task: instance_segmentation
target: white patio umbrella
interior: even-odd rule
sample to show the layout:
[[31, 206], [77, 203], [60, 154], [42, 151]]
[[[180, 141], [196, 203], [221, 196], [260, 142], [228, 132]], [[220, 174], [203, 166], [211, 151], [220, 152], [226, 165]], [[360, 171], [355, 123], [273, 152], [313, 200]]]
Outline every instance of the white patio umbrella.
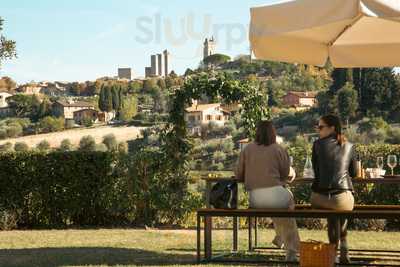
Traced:
[[264, 59], [287, 62], [308, 64], [323, 66], [329, 58], [334, 67], [369, 67], [400, 66], [400, 0], [297, 0], [261, 7], [251, 8], [250, 42], [252, 51], [257, 59]]

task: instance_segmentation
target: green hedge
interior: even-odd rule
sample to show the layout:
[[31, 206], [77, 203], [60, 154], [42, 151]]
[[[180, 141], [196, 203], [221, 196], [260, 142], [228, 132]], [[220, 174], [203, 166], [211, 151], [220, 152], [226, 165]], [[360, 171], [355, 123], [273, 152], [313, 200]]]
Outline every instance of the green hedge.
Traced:
[[88, 152], [76, 151], [67, 153], [55, 152], [46, 154], [36, 152], [10, 153], [0, 154], [0, 214], [15, 214], [18, 228], [35, 228], [42, 227], [49, 228], [72, 226], [94, 226], [151, 225], [163, 223], [176, 223], [184, 217], [193, 199], [187, 192], [185, 180], [174, 179], [172, 173], [160, 168], [161, 157], [153, 150], [132, 155], [106, 152]]

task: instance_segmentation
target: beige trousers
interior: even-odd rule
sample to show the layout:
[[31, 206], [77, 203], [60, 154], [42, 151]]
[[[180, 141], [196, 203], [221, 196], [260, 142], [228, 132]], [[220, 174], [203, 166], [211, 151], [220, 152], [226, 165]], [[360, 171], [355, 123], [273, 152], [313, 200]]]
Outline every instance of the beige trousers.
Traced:
[[[353, 194], [349, 191], [339, 194], [330, 196], [317, 193], [313, 192], [311, 196], [311, 204], [313, 208], [322, 209], [349, 211], [353, 210], [354, 206], [354, 199]], [[328, 219], [328, 235], [330, 243], [338, 245], [340, 240], [341, 247], [346, 246], [347, 248], [347, 241], [346, 243], [347, 235], [347, 220]], [[339, 225], [340, 223], [340, 232], [338, 233], [339, 229]]]
[[[293, 210], [295, 206], [294, 199], [292, 193], [287, 189], [281, 186], [274, 186], [276, 187], [263, 188], [251, 190], [249, 193], [250, 195], [250, 208], [266, 208], [289, 209]], [[300, 240], [296, 222], [295, 218], [272, 218], [277, 236], [281, 238], [284, 244], [285, 250], [290, 251], [297, 252], [299, 249]]]

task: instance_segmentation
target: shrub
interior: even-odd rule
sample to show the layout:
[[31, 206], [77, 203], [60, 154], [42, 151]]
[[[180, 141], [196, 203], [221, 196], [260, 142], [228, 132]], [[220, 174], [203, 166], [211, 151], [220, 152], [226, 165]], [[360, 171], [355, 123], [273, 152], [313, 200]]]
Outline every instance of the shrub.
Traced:
[[60, 145], [59, 150], [60, 151], [64, 152], [71, 151], [73, 150], [73, 146], [70, 140], [69, 139], [66, 139], [62, 140], [62, 141]]
[[233, 152], [234, 148], [234, 144], [232, 140], [230, 139], [223, 141], [221, 145], [221, 148], [223, 152], [227, 154], [231, 154]]
[[8, 152], [12, 151], [13, 147], [12, 143], [8, 142], [6, 143], [5, 143], [1, 145], [0, 146], [0, 152]]
[[389, 126], [387, 122], [381, 117], [377, 117], [369, 118], [366, 117], [360, 122], [359, 126], [359, 130], [361, 133], [368, 132], [369, 132], [374, 129], [380, 129], [389, 130]]
[[17, 124], [11, 124], [6, 128], [7, 136], [11, 138], [17, 137], [23, 134], [23, 129], [21, 125]]
[[125, 142], [120, 142], [118, 145], [118, 152], [121, 153], [127, 153], [128, 151], [128, 144]]
[[79, 145], [79, 150], [84, 151], [95, 151], [96, 149], [96, 144], [95, 140], [92, 136], [88, 135], [90, 136], [85, 136], [81, 138]]
[[29, 146], [24, 142], [16, 142], [14, 146], [14, 150], [17, 152], [24, 152], [29, 150]]
[[36, 148], [40, 151], [44, 152], [49, 150], [50, 148], [50, 144], [47, 140], [43, 140], [39, 143], [38, 144]]
[[6, 129], [0, 129], [0, 139], [5, 139], [9, 136], [7, 136], [7, 132]]
[[224, 152], [220, 151], [217, 151], [213, 153], [213, 159], [216, 163], [225, 161], [226, 159], [226, 154]]
[[98, 144], [96, 146], [96, 151], [102, 152], [106, 152], [108, 150], [106, 145], [102, 143]]
[[17, 214], [15, 211], [7, 210], [0, 210], [0, 230], [7, 231], [12, 230], [17, 228]]
[[216, 171], [220, 171], [224, 170], [224, 164], [220, 162], [221, 163], [216, 163], [211, 165], [210, 170]]
[[387, 142], [391, 144], [400, 144], [400, 128], [393, 128], [388, 131], [388, 137], [386, 141]]
[[107, 147], [105, 148], [109, 151], [116, 151], [118, 148], [118, 143], [114, 134], [108, 134], [103, 137], [103, 141], [101, 142]]
[[368, 141], [364, 143], [385, 143], [385, 141], [387, 138], [387, 131], [384, 129], [373, 129], [367, 134], [368, 140]]
[[94, 125], [92, 124], [94, 124], [92, 119], [90, 118], [83, 118], [81, 124], [86, 127], [90, 127]]
[[53, 132], [60, 131], [64, 129], [65, 120], [62, 117], [58, 118], [50, 116], [46, 116], [39, 121], [39, 128], [44, 132]]

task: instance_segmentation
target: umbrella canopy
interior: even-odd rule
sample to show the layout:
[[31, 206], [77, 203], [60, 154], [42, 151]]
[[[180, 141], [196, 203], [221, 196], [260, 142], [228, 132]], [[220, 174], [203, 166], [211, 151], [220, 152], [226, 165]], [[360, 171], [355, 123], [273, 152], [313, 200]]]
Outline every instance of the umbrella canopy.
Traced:
[[400, 0], [298, 0], [268, 6], [251, 8], [250, 42], [252, 50], [256, 58], [288, 62], [308, 64], [323, 66], [329, 58], [333, 66], [346, 68], [355, 67], [379, 67], [400, 66]]

